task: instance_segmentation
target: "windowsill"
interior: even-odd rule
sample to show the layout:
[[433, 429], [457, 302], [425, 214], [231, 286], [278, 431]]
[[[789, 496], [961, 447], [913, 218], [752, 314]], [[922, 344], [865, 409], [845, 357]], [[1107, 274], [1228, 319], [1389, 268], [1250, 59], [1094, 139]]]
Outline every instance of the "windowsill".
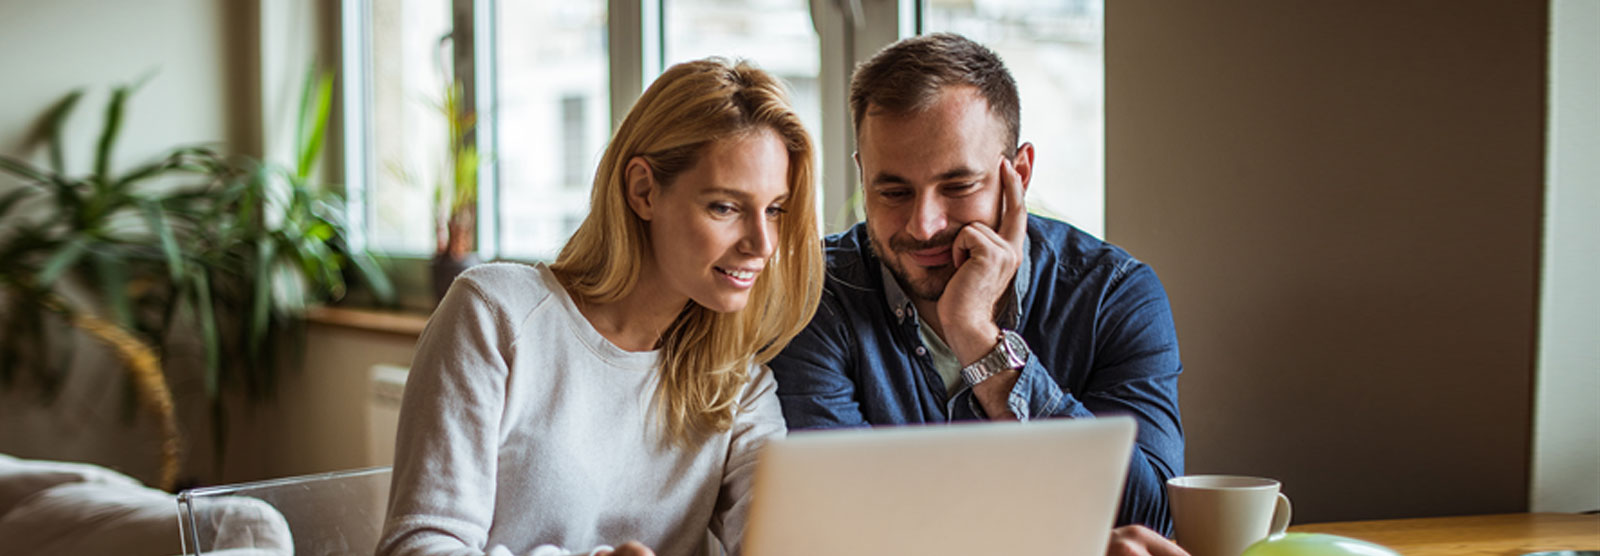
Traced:
[[416, 312], [390, 311], [321, 306], [308, 309], [304, 319], [312, 323], [349, 329], [404, 336], [414, 338], [420, 336], [427, 322], [428, 315]]

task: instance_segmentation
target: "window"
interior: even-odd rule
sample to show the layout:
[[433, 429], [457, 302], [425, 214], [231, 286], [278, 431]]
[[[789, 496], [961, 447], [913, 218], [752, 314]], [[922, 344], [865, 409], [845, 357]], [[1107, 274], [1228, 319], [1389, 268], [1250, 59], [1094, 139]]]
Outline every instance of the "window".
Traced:
[[363, 105], [367, 111], [365, 141], [367, 148], [360, 174], [365, 176], [364, 212], [354, 216], [363, 223], [368, 246], [386, 253], [431, 254], [435, 247], [433, 187], [444, 169], [448, 130], [440, 111], [450, 74], [445, 41], [452, 29], [450, 0], [370, 0], [367, 34], [370, 63]]
[[1018, 83], [1022, 114], [1021, 139], [1035, 144], [1037, 165], [1028, 195], [1030, 211], [1067, 221], [1097, 236], [1104, 236], [1104, 130], [1103, 3], [1099, 0], [931, 0], [925, 15], [925, 30], [956, 32], [988, 46], [1002, 57]]
[[712, 56], [747, 59], [786, 82], [790, 89], [791, 99], [805, 126], [814, 133], [821, 129], [822, 122], [818, 80], [820, 61], [818, 37], [811, 22], [809, 0], [667, 0], [664, 4], [664, 53], [666, 65]]
[[[347, 134], [352, 217], [366, 233], [368, 244], [394, 256], [425, 258], [435, 248], [433, 189], [444, 162], [446, 128], [439, 107], [453, 75], [461, 79], [479, 116], [476, 138], [482, 158], [477, 238], [484, 259], [550, 260], [587, 212], [591, 178], [610, 134], [645, 85], [669, 64], [711, 55], [749, 59], [788, 82], [797, 109], [817, 140], [825, 230], [838, 231], [854, 221], [851, 194], [856, 188], [853, 136], [846, 99], [849, 76], [856, 63], [896, 39], [923, 31], [954, 30], [991, 46], [1004, 57], [1018, 79], [1023, 101], [1023, 138], [1037, 145], [1039, 164], [1030, 198], [1035, 211], [1066, 219], [1095, 234], [1103, 233], [1102, 0], [523, 0], [345, 0], [346, 73], [362, 79], [349, 79], [347, 127], [361, 132]], [[452, 23], [471, 26], [469, 50], [451, 49]]]

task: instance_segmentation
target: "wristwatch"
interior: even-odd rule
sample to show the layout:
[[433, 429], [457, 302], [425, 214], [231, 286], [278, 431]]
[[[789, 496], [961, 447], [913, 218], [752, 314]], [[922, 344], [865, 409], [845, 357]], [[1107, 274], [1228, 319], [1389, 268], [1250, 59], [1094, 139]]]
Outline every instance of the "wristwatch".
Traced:
[[962, 368], [961, 373], [968, 386], [974, 386], [995, 375], [1006, 371], [1022, 369], [1026, 365], [1030, 352], [1027, 345], [1021, 336], [1011, 330], [1001, 329], [995, 348], [975, 362]]

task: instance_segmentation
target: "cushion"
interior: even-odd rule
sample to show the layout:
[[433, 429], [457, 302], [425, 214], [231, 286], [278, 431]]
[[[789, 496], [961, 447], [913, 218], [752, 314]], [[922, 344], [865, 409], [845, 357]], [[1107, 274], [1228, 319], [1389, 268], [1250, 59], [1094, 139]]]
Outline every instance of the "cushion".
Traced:
[[120, 485], [130, 487], [142, 486], [137, 480], [109, 469], [89, 464], [20, 459], [0, 453], [0, 516], [6, 515], [21, 501], [39, 492], [60, 484], [82, 482]]
[[175, 498], [161, 491], [140, 486], [89, 482], [64, 483], [42, 490], [17, 503], [11, 511], [0, 517], [0, 537], [7, 540], [0, 544], [0, 556], [48, 554], [104, 554], [166, 556], [181, 553]]

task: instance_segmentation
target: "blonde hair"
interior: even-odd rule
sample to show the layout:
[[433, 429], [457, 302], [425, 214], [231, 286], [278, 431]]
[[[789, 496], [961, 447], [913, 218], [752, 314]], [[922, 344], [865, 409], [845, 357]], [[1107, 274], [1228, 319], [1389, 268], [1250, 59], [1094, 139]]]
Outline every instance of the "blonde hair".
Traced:
[[720, 314], [690, 301], [664, 333], [657, 347], [662, 350], [655, 403], [667, 441], [680, 446], [691, 446], [731, 427], [741, 391], [749, 380], [748, 366], [769, 362], [810, 321], [818, 303], [823, 275], [820, 242], [816, 223], [813, 144], [777, 79], [748, 63], [713, 58], [676, 64], [660, 76], [635, 103], [606, 149], [595, 176], [590, 212], [560, 253], [551, 269], [575, 297], [595, 303], [615, 302], [633, 291], [651, 247], [647, 223], [631, 210], [625, 199], [625, 167], [633, 157], [643, 157], [662, 186], [669, 186], [680, 173], [692, 167], [711, 143], [763, 129], [773, 129], [787, 148], [789, 194], [774, 253], [751, 291], [748, 305], [741, 311]]

